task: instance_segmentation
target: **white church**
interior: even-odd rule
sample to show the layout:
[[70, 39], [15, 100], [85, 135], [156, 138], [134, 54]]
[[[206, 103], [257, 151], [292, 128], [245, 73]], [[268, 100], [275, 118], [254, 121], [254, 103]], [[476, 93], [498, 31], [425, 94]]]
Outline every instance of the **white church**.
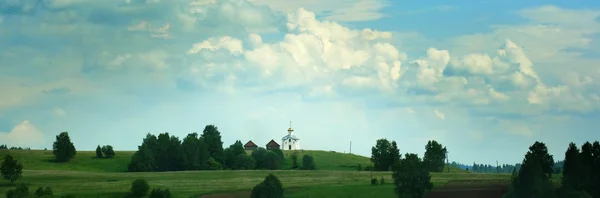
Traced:
[[299, 140], [301, 140], [296, 136], [294, 134], [294, 129], [292, 129], [291, 124], [291, 120], [290, 122], [290, 126], [287, 131], [288, 131], [288, 135], [284, 136], [282, 139], [282, 150], [300, 150]]

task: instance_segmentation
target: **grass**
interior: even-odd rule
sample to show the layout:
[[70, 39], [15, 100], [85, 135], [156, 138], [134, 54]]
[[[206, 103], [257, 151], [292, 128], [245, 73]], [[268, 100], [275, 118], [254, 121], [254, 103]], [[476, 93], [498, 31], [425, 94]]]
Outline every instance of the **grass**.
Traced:
[[[286, 170], [272, 171], [259, 170], [245, 171], [191, 171], [169, 172], [139, 173], [125, 173], [126, 167], [133, 152], [127, 151], [117, 151], [114, 159], [96, 159], [94, 151], [79, 151], [76, 158], [72, 161], [67, 163], [58, 163], [52, 162], [52, 151], [24, 150], [0, 150], [0, 156], [11, 154], [24, 165], [23, 178], [16, 182], [29, 185], [32, 191], [39, 187], [51, 187], [56, 195], [74, 194], [78, 197], [121, 197], [128, 193], [131, 182], [138, 178], [146, 179], [152, 187], [170, 188], [176, 197], [196, 197], [207, 193], [249, 190], [255, 185], [263, 180], [266, 175], [273, 173], [280, 179], [286, 188], [299, 189], [287, 191], [286, 197], [388, 197], [393, 196], [391, 172], [372, 172], [375, 178], [384, 178], [388, 185], [370, 186], [371, 172], [363, 171], [356, 171], [356, 165], [360, 164], [364, 167], [370, 164], [369, 158], [362, 156], [324, 151], [299, 151], [299, 164], [303, 154], [308, 154], [313, 156], [319, 170], [313, 171]], [[435, 186], [441, 186], [450, 182], [460, 181], [477, 182], [509, 182], [510, 174], [476, 174], [464, 171], [457, 168], [451, 168], [451, 173], [432, 173], [432, 181]], [[6, 185], [8, 181], [0, 181], [0, 195], [14, 187]], [[285, 167], [291, 166], [291, 160], [287, 159], [292, 152], [286, 151]]]

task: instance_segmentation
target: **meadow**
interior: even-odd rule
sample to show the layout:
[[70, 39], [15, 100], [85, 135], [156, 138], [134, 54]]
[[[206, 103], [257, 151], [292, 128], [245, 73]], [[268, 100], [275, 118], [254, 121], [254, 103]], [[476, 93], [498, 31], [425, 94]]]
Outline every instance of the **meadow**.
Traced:
[[[357, 163], [364, 167], [371, 164], [369, 158], [363, 156], [327, 151], [302, 151], [299, 155], [308, 154], [313, 156], [318, 170], [311, 171], [291, 170], [277, 170], [273, 171], [265, 170], [232, 171], [228, 170], [218, 171], [194, 171], [133, 173], [125, 172], [133, 151], [117, 151], [115, 157], [111, 159], [96, 159], [94, 151], [78, 151], [76, 158], [67, 163], [58, 163], [52, 162], [53, 156], [51, 151], [29, 150], [0, 150], [0, 157], [10, 154], [17, 160], [24, 165], [23, 178], [16, 182], [28, 184], [33, 191], [38, 187], [51, 187], [56, 195], [64, 195], [71, 194], [77, 197], [123, 197], [128, 191], [132, 181], [139, 178], [146, 179], [153, 188], [169, 188], [176, 197], [247, 197], [247, 192], [255, 185], [261, 182], [268, 173], [273, 173], [279, 178], [286, 189], [286, 197], [394, 197], [391, 172], [380, 172], [360, 171], [356, 169]], [[432, 181], [436, 187], [459, 183], [467, 184], [496, 183], [507, 184], [510, 180], [510, 174], [484, 174], [474, 173], [451, 167], [450, 172], [438, 173], [432, 173]], [[379, 179], [383, 177], [387, 184], [373, 186], [369, 184], [371, 176]], [[13, 187], [8, 185], [8, 180], [0, 181], [0, 191], [2, 195]], [[291, 152], [285, 152], [286, 158], [284, 162], [284, 167], [290, 167], [292, 161], [288, 159]]]

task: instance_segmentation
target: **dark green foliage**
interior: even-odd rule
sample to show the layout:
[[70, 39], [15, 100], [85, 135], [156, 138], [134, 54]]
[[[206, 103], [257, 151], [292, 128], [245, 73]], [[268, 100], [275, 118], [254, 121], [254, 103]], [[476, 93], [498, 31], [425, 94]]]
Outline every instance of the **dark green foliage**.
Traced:
[[405, 156], [405, 159], [401, 159], [399, 163], [396, 163], [393, 167], [393, 174], [392, 176], [394, 180], [395, 190], [396, 194], [400, 197], [404, 197], [419, 198], [423, 197], [427, 192], [433, 188], [433, 184], [431, 182], [431, 177], [427, 169], [424, 165], [420, 158], [415, 154], [411, 154], [407, 153]]
[[378, 171], [387, 171], [391, 168], [394, 163], [398, 162], [401, 156], [394, 140], [391, 144], [387, 139], [379, 139], [374, 147], [372, 147], [372, 153], [371, 160], [374, 165], [374, 169]]
[[21, 163], [19, 163], [10, 155], [6, 155], [0, 167], [0, 173], [4, 179], [9, 180], [11, 184], [13, 184], [15, 180], [16, 180], [22, 177], [22, 171], [23, 167]]
[[138, 151], [132, 156], [132, 160], [128, 166], [128, 170], [133, 172], [152, 171], [176, 171], [184, 169], [183, 152], [181, 141], [177, 137], [168, 135], [170, 133], [162, 133], [157, 137], [148, 133], [144, 139], [142, 145], [138, 147]]
[[261, 164], [265, 165], [262, 168], [270, 170], [276, 170], [280, 169], [283, 163], [283, 160], [280, 155], [270, 150], [266, 152], [263, 159], [265, 161]]
[[362, 171], [363, 169], [362, 165], [361, 164], [357, 164], [357, 169], [358, 171]]
[[272, 174], [269, 174], [265, 179], [264, 181], [254, 187], [251, 194], [251, 198], [282, 198], [284, 193], [282, 184], [278, 178]]
[[380, 180], [380, 184], [383, 185], [385, 184], [385, 181], [383, 177], [381, 177]]
[[65, 162], [69, 161], [75, 157], [76, 155], [76, 150], [74, 146], [69, 137], [68, 132], [61, 132], [60, 134], [56, 136], [56, 140], [53, 144], [53, 153], [57, 162]]
[[110, 145], [105, 145], [104, 147], [103, 145], [101, 149], [104, 156], [104, 157], [109, 158], [113, 158], [115, 154], [115, 153], [112, 146]]
[[44, 188], [40, 187], [35, 191], [35, 196], [38, 197], [51, 197], [53, 196], [53, 192], [51, 188], [49, 187]]
[[220, 132], [219, 132], [217, 127], [213, 125], [208, 125], [204, 128], [202, 136], [201, 134], [201, 136], [204, 140], [207, 146], [207, 149], [211, 158], [212, 156], [217, 162], [222, 163], [223, 163], [223, 141], [222, 143]]
[[67, 195], [63, 195], [62, 198], [76, 198], [75, 195], [69, 194]]
[[282, 160], [284, 159], [284, 155], [282, 150], [278, 148], [273, 149], [269, 150], [277, 154]]
[[150, 198], [170, 198], [173, 196], [168, 188], [166, 189], [153, 189], [150, 194], [149, 197]]
[[255, 168], [256, 163], [252, 157], [246, 154], [239, 154], [235, 159], [232, 169], [237, 170], [250, 170]]
[[432, 140], [427, 143], [425, 147], [426, 151], [423, 158], [424, 165], [426, 166], [428, 171], [433, 172], [442, 172], [444, 167], [446, 156], [447, 149], [444, 147], [436, 141]]
[[254, 166], [258, 169], [262, 169], [260, 168], [265, 167], [264, 162], [264, 157], [267, 151], [267, 150], [261, 147], [258, 147], [256, 150], [252, 151], [251, 155], [254, 160], [255, 160], [256, 164], [256, 166]]
[[223, 170], [223, 168], [222, 164], [218, 162], [212, 157], [211, 156], [208, 160], [207, 165], [208, 163], [208, 170]]
[[600, 198], [600, 143], [597, 141], [595, 141], [592, 146], [592, 147], [591, 151], [593, 160], [592, 164], [591, 175], [591, 182], [590, 180], [591, 185], [587, 188], [591, 188], [592, 189], [587, 192], [595, 198]]
[[519, 169], [518, 175], [513, 176], [513, 180], [508, 192], [506, 193], [504, 197], [512, 197], [519, 198], [523, 197], [532, 198], [548, 198], [557, 197], [553, 186], [550, 180], [550, 175], [552, 171], [552, 164], [554, 161], [551, 155], [548, 155], [547, 150], [544, 143], [538, 142], [536, 141], [529, 149]]
[[314, 163], [314, 158], [312, 156], [304, 154], [302, 162], [303, 164], [302, 169], [305, 170], [315, 170], [316, 168], [315, 161]]
[[96, 158], [101, 158], [103, 157], [102, 150], [100, 146], [101, 145], [98, 145], [95, 152], [96, 154]]
[[234, 144], [230, 145], [229, 148], [225, 149], [223, 152], [223, 156], [224, 166], [230, 169], [237, 170], [235, 166], [237, 157], [240, 155], [246, 155], [246, 152], [241, 141], [237, 140]]
[[149, 185], [146, 180], [142, 179], [137, 179], [133, 181], [131, 185], [131, 195], [135, 197], [142, 197], [147, 195], [150, 188]]
[[297, 152], [293, 152], [291, 156], [292, 162], [292, 166], [291, 168], [293, 169], [297, 169], [299, 167], [298, 164], [298, 154]]
[[0, 150], [4, 149], [8, 149], [7, 145], [0, 145]]
[[378, 183], [376, 178], [372, 178], [371, 181], [371, 185], [377, 185]]
[[577, 147], [574, 143], [570, 143], [568, 148], [565, 153], [565, 157], [563, 169], [562, 186], [561, 185], [562, 191], [569, 190], [582, 190], [584, 184], [582, 183], [585, 175], [582, 175], [583, 171], [582, 170], [582, 161], [580, 157], [579, 149]]
[[15, 189], [8, 190], [6, 193], [6, 197], [9, 198], [27, 198], [30, 196], [29, 187], [23, 184], [19, 184]]
[[581, 149], [581, 153], [579, 153], [579, 157], [580, 169], [578, 170], [579, 176], [580, 174], [579, 184], [580, 189], [578, 187], [578, 190], [583, 190], [590, 192], [594, 191], [594, 186], [592, 182], [593, 169], [594, 161], [594, 157], [592, 153], [593, 151], [593, 146], [590, 142], [586, 142], [582, 145]]
[[182, 143], [182, 153], [183, 151], [182, 158], [183, 162], [182, 163], [184, 170], [203, 170], [209, 168], [207, 163], [210, 156], [209, 155], [206, 144], [202, 138], [199, 138], [197, 133], [189, 133], [184, 139]]

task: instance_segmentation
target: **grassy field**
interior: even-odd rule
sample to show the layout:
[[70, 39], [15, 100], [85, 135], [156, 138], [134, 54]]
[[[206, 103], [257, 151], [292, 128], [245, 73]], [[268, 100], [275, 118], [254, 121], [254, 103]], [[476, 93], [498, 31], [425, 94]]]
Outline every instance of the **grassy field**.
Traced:
[[[304, 154], [309, 154], [313, 156], [319, 170], [313, 171], [282, 170], [276, 171], [190, 171], [146, 173], [124, 173], [128, 162], [133, 152], [119, 151], [114, 159], [94, 159], [94, 152], [88, 151], [80, 151], [75, 159], [68, 163], [52, 163], [52, 151], [0, 150], [0, 157], [9, 153], [24, 165], [25, 170], [22, 179], [17, 182], [28, 184], [32, 191], [41, 186], [51, 186], [57, 195], [73, 194], [79, 197], [120, 197], [128, 192], [131, 183], [134, 179], [141, 178], [146, 179], [152, 187], [163, 187], [170, 188], [176, 197], [198, 197], [204, 194], [244, 190], [248, 190], [263, 180], [266, 175], [272, 173], [278, 176], [287, 190], [286, 197], [393, 197], [391, 172], [373, 172], [373, 176], [377, 178], [384, 177], [388, 185], [373, 186], [369, 185], [371, 173], [364, 171], [356, 171], [356, 165], [360, 164], [364, 166], [370, 164], [368, 157], [325, 151], [309, 151], [299, 152], [300, 156]], [[508, 182], [511, 175], [501, 174], [474, 174], [453, 167], [450, 173], [432, 173], [432, 180], [435, 186], [442, 186], [450, 182]], [[8, 181], [0, 181], [0, 191], [2, 195], [13, 187], [7, 186]], [[286, 160], [285, 164], [290, 165], [290, 161]], [[285, 152], [286, 156], [292, 153]]]

